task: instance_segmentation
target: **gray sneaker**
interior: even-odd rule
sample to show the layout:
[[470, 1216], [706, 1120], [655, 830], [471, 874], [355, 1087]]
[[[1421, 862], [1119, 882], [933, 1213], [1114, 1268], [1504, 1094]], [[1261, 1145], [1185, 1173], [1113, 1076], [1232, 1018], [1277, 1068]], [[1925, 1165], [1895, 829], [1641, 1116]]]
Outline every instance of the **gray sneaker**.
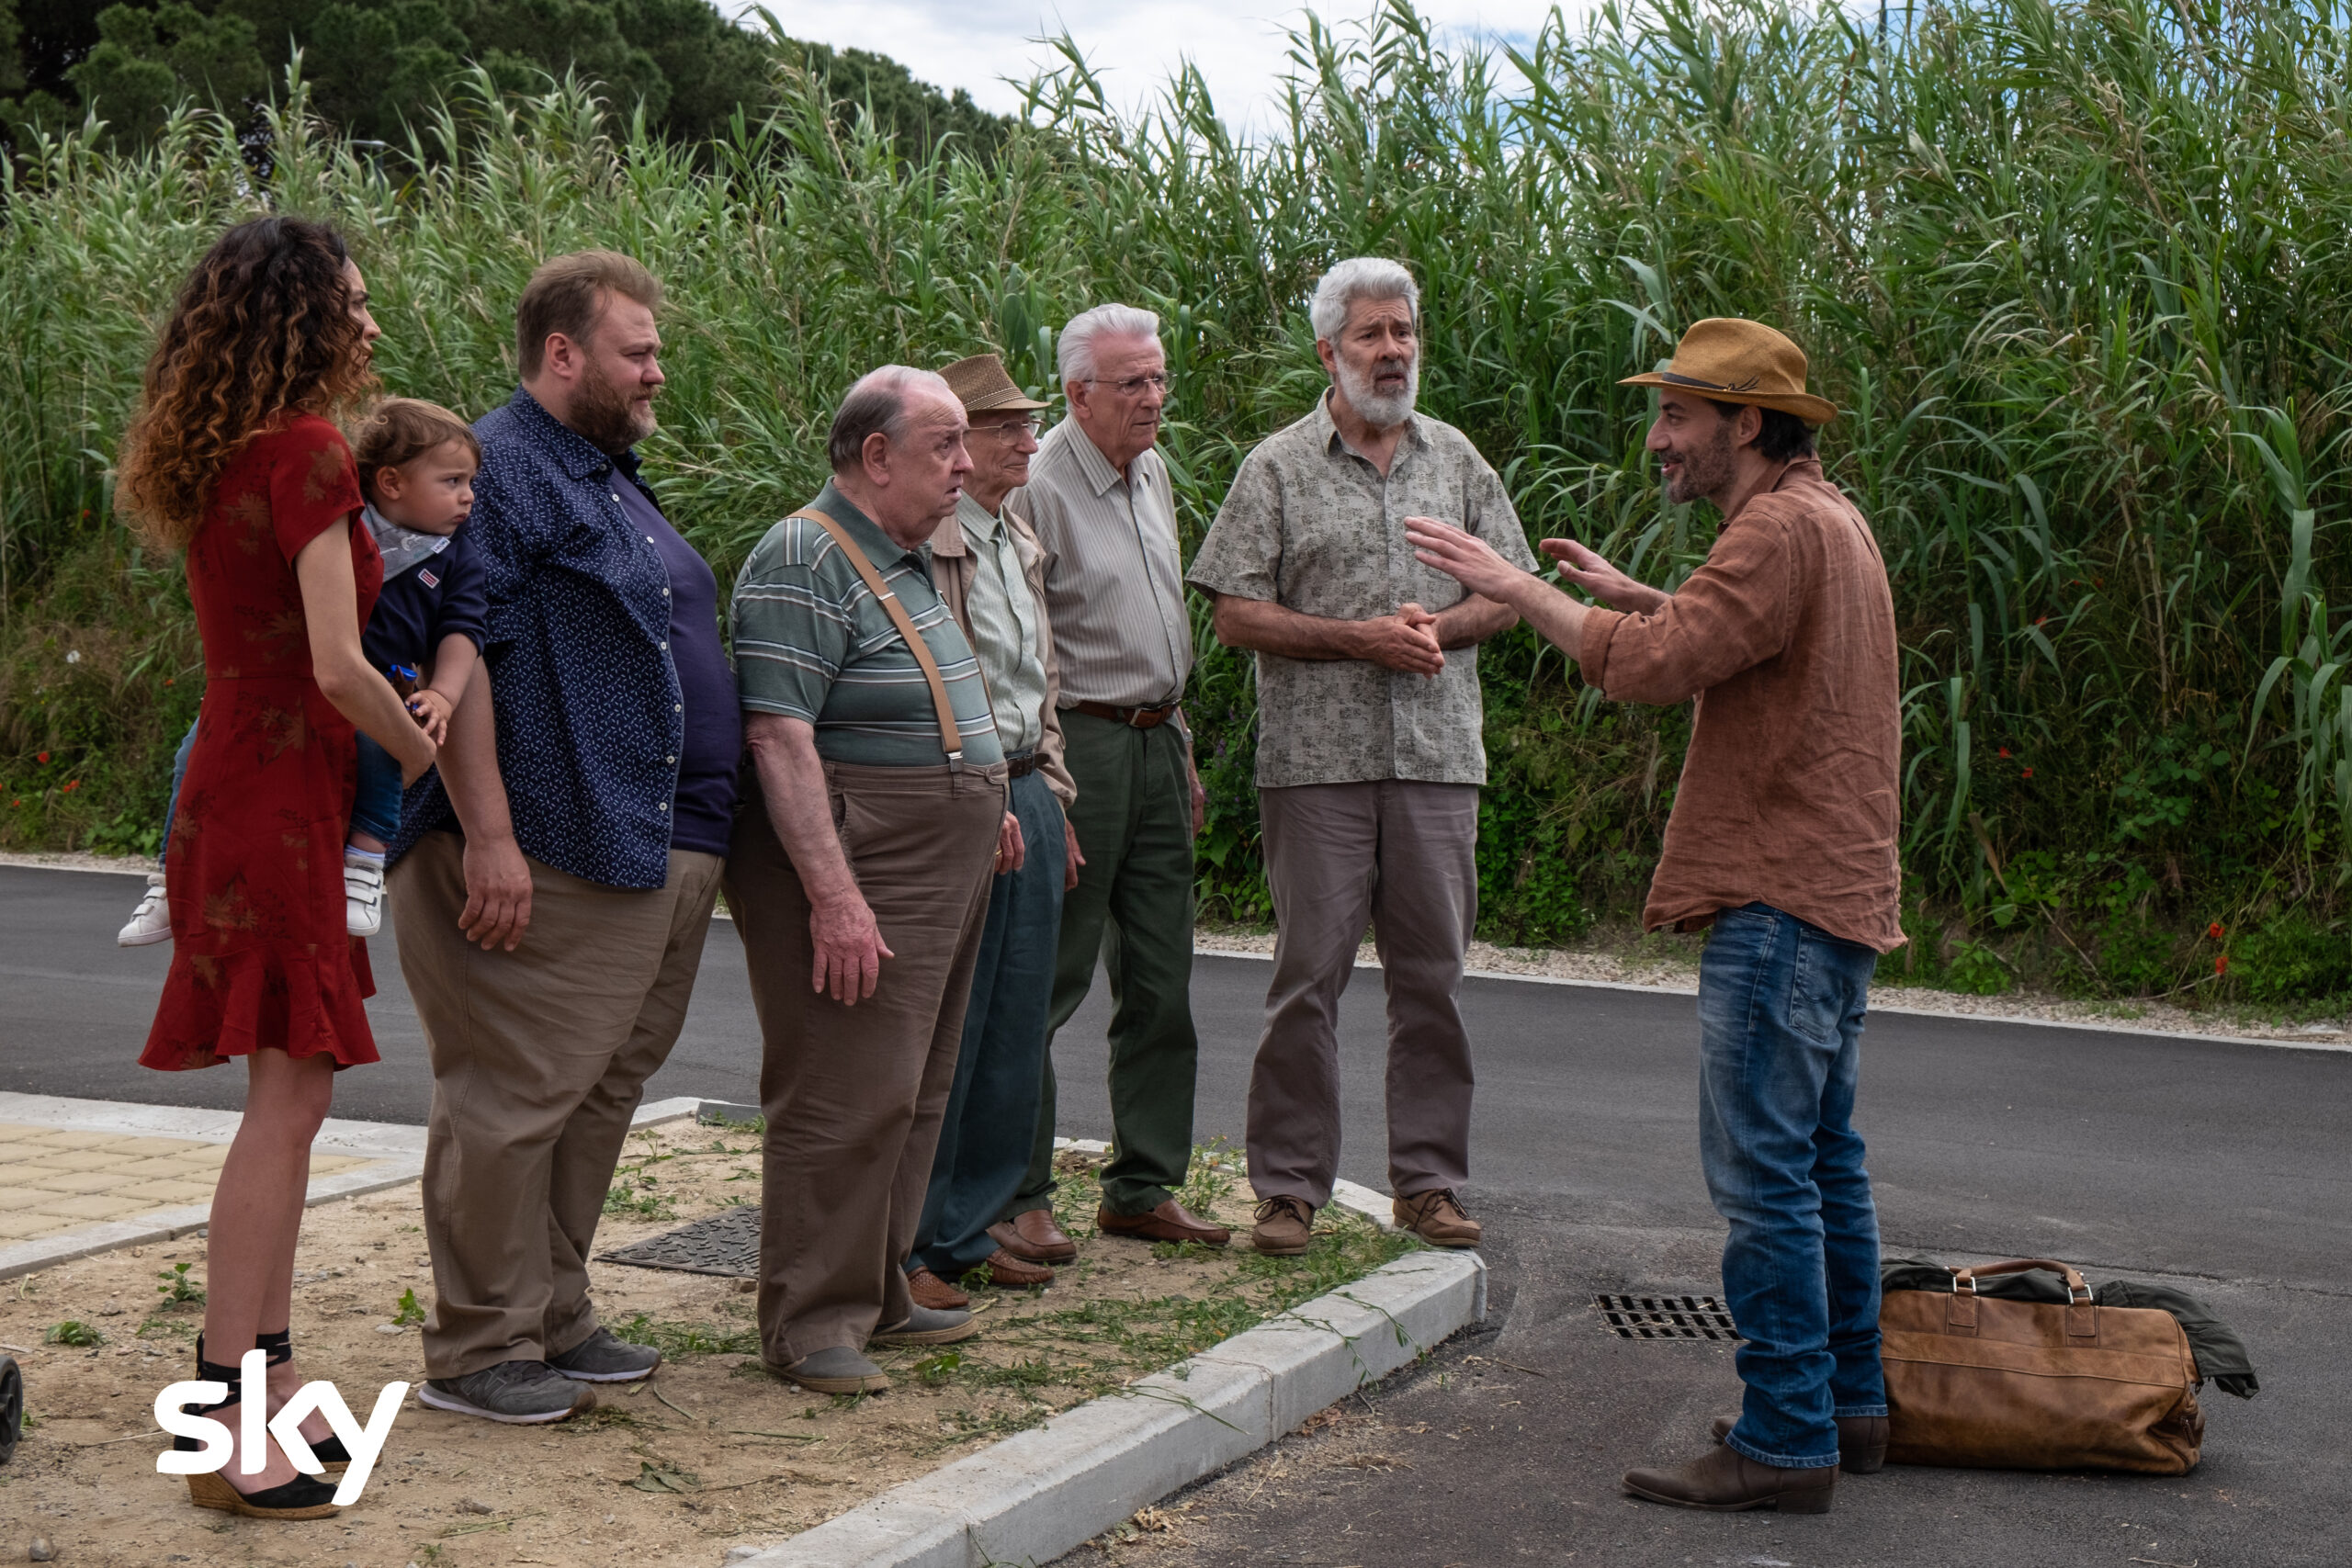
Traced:
[[508, 1360], [458, 1378], [426, 1381], [416, 1392], [420, 1404], [509, 1424], [538, 1424], [562, 1420], [595, 1408], [594, 1392], [550, 1369], [544, 1361]]
[[586, 1339], [564, 1354], [548, 1357], [547, 1365], [566, 1378], [589, 1382], [618, 1382], [638, 1381], [649, 1376], [662, 1361], [662, 1354], [655, 1348], [624, 1341], [601, 1325]]
[[932, 1309], [915, 1304], [909, 1318], [887, 1329], [878, 1330], [869, 1337], [869, 1347], [889, 1348], [946, 1344], [970, 1337], [978, 1332], [979, 1325], [969, 1311]]
[[819, 1350], [788, 1366], [772, 1369], [776, 1374], [813, 1392], [829, 1394], [875, 1393], [888, 1391], [892, 1384], [878, 1366], [847, 1347], [832, 1347]]

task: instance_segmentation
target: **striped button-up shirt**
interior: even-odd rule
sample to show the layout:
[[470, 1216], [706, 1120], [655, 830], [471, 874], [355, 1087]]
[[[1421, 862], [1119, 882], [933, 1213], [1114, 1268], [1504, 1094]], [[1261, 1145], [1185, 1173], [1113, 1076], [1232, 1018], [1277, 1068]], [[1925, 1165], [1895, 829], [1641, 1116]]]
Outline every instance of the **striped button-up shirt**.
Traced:
[[1123, 478], [1071, 418], [1045, 435], [1026, 485], [1005, 502], [1030, 520], [1045, 550], [1044, 579], [1059, 671], [1059, 705], [1066, 708], [1086, 700], [1124, 707], [1158, 705], [1181, 699], [1193, 662], [1192, 629], [1184, 595], [1180, 546], [1169, 470], [1155, 449], [1136, 457]]

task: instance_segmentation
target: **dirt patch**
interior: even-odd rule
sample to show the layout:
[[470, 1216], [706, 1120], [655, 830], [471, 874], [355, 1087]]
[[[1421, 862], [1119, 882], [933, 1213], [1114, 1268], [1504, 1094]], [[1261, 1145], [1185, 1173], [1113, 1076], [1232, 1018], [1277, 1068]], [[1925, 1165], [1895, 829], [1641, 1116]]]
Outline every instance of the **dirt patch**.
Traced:
[[[192, 1508], [181, 1482], [154, 1473], [152, 1402], [164, 1384], [187, 1377], [201, 1305], [167, 1301], [178, 1264], [194, 1263], [181, 1293], [202, 1285], [201, 1241], [153, 1245], [67, 1264], [0, 1286], [0, 1337], [24, 1367], [31, 1421], [16, 1458], [0, 1471], [0, 1561], [16, 1560], [36, 1534], [50, 1539], [63, 1564], [359, 1563], [360, 1568], [717, 1564], [729, 1544], [773, 1542], [1063, 1409], [1129, 1382], [1385, 1263], [1414, 1245], [1340, 1211], [1326, 1212], [1315, 1248], [1296, 1260], [1095, 1235], [1095, 1156], [1068, 1154], [1057, 1210], [1082, 1254], [1044, 1292], [974, 1292], [987, 1328], [964, 1345], [876, 1356], [899, 1385], [885, 1396], [827, 1399], [776, 1381], [759, 1366], [752, 1296], [729, 1279], [595, 1263], [599, 1309], [616, 1331], [662, 1345], [671, 1359], [649, 1383], [603, 1391], [594, 1415], [548, 1427], [505, 1427], [407, 1404], [364, 1498], [336, 1519], [303, 1526], [234, 1519]], [[422, 1378], [415, 1324], [433, 1298], [416, 1187], [412, 1186], [310, 1210], [297, 1264], [295, 1336], [309, 1376], [332, 1378], [362, 1417], [383, 1383]], [[599, 1248], [621, 1246], [758, 1197], [757, 1140], [750, 1131], [678, 1123], [633, 1135], [613, 1188]], [[1249, 1221], [1238, 1156], [1204, 1149], [1183, 1201], [1238, 1226]]]

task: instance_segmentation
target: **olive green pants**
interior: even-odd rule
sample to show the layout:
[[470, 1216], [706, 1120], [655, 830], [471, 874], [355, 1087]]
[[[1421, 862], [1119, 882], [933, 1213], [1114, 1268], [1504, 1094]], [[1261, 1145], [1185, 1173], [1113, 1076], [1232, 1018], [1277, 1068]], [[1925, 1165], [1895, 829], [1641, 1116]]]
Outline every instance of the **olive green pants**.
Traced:
[[[1065, 708], [1066, 759], [1079, 795], [1069, 813], [1085, 863], [1064, 902], [1049, 1027], [1055, 1036], [1085, 1000], [1099, 958], [1108, 976], [1114, 1010], [1108, 1033], [1114, 1157], [1102, 1172], [1103, 1202], [1117, 1214], [1146, 1213], [1170, 1197], [1185, 1179], [1192, 1150], [1197, 1040], [1188, 1000], [1193, 935], [1193, 846], [1186, 739], [1172, 724], [1146, 731]], [[1051, 1207], [1057, 1086], [1050, 1045], [1044, 1068], [1039, 1116], [1030, 1170], [1004, 1216]]]

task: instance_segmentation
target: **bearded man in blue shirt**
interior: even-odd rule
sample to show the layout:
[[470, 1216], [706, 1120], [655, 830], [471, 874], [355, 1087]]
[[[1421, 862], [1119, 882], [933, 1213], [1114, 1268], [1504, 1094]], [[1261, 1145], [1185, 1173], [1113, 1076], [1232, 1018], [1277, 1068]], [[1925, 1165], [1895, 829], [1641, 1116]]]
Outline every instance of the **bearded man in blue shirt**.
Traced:
[[424, 1329], [425, 1405], [512, 1424], [560, 1420], [594, 1406], [590, 1384], [645, 1378], [662, 1358], [601, 1327], [587, 1293], [586, 1258], [634, 1109], [679, 1035], [707, 930], [733, 819], [742, 730], [735, 682], [718, 630], [715, 576], [653, 501], [633, 448], [655, 430], [661, 286], [641, 265], [616, 253], [586, 252], [548, 260], [532, 276], [517, 307], [518, 391], [475, 426], [484, 452], [469, 535], [485, 568], [490, 605], [484, 666], [453, 716], [438, 768], [411, 792], [391, 875], [402, 966], [426, 1034], [435, 1082], [424, 1182], [425, 1226], [438, 1299]]

